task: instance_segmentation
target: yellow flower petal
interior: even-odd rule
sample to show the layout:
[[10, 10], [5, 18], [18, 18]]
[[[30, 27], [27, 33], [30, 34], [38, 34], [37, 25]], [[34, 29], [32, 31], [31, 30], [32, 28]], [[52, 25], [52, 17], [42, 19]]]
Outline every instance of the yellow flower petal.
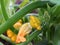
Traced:
[[18, 36], [15, 35], [11, 37], [11, 39], [14, 43], [16, 41], [16, 37]]
[[10, 38], [15, 34], [9, 29], [8, 31], [7, 29], [7, 36]]

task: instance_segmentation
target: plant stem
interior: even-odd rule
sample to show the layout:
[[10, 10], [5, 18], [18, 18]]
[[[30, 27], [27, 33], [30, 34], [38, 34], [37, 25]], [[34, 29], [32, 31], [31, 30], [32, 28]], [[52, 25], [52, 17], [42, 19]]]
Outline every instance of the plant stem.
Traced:
[[[4, 0], [0, 0], [1, 2], [1, 7], [4, 18], [6, 21], [9, 19], [6, 9], [4, 4]], [[10, 28], [15, 34], [14, 30], [18, 31], [12, 26]]]
[[[33, 9], [46, 7], [47, 2], [50, 6], [54, 6], [55, 5], [47, 1], [37, 1], [32, 3], [31, 3], [27, 5], [20, 10], [18, 11], [10, 18], [4, 23], [1, 25], [0, 26], [0, 34], [3, 33], [14, 24], [20, 19], [25, 16], [25, 15], [33, 10]], [[32, 6], [34, 7], [31, 7]]]
[[2, 34], [1, 33], [0, 38], [1, 38], [11, 43], [11, 44], [15, 44], [16, 43], [12, 43], [12, 41], [7, 37]]
[[6, 20], [9, 18], [7, 12], [5, 8], [4, 1], [5, 0], [0, 0], [1, 2], [1, 7], [4, 18]]

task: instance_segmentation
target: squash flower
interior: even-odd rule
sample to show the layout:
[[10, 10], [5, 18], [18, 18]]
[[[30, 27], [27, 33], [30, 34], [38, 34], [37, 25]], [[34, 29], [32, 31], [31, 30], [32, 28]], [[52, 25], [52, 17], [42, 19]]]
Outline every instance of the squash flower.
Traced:
[[16, 42], [16, 43], [25, 42], [26, 40], [25, 36], [28, 34], [32, 31], [32, 27], [31, 27], [30, 23], [26, 23], [24, 24], [20, 27], [17, 37]]

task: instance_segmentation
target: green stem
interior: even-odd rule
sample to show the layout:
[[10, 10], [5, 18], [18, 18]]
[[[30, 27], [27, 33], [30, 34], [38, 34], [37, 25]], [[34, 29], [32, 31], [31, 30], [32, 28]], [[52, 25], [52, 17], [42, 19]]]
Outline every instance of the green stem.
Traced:
[[[4, 0], [0, 0], [1, 2], [1, 7], [4, 18], [6, 21], [9, 19], [6, 9], [4, 4]], [[14, 30], [18, 31], [12, 26], [10, 28], [15, 34]]]
[[5, 8], [4, 1], [5, 0], [0, 0], [1, 2], [1, 7], [4, 18], [6, 20], [9, 18], [7, 12]]
[[[46, 7], [47, 2], [50, 6], [53, 6], [53, 4], [47, 1], [37, 1], [32, 3], [31, 3], [24, 7], [20, 10], [18, 11], [10, 18], [4, 23], [1, 25], [0, 26], [0, 34], [5, 32], [6, 30], [14, 24], [20, 19], [25, 16], [25, 15], [33, 10], [33, 9]], [[33, 7], [32, 8], [32, 6], [33, 6]]]
[[11, 44], [16, 44], [11, 42], [13, 41], [10, 40], [10, 39], [2, 34], [1, 33], [0, 38], [1, 38], [7, 41], [8, 42], [12, 43]]
[[49, 43], [53, 44], [54, 43], [50, 43], [53, 42], [54, 36], [55, 28], [54, 24], [52, 24], [48, 33], [48, 37]]

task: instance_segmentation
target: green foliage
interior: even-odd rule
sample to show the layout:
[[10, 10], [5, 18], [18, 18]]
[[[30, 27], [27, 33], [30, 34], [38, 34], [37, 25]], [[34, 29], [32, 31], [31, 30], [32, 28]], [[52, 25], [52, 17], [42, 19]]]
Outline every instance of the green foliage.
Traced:
[[[46, 3], [49, 3], [50, 6], [50, 2], [41, 2], [41, 1], [37, 1], [33, 3], [33, 2], [30, 4], [26, 6], [14, 14], [11, 18], [10, 18], [7, 21], [0, 26], [0, 34], [6, 31], [8, 28], [11, 27], [14, 23], [16, 23], [18, 20], [25, 16], [25, 14], [33, 10], [32, 9], [35, 9], [39, 7], [46, 7]], [[43, 3], [43, 5], [41, 5]], [[53, 6], [52, 4], [51, 6]], [[31, 6], [33, 6], [32, 8]], [[3, 29], [4, 31], [2, 31]], [[19, 15], [19, 14], [21, 14]], [[41, 4], [40, 3], [41, 3]], [[8, 25], [7, 25], [8, 24]], [[4, 27], [4, 28], [3, 27]]]
[[51, 21], [55, 23], [60, 23], [59, 18], [60, 20], [60, 5], [58, 5], [54, 6], [51, 10]]
[[55, 30], [56, 30], [54, 34], [54, 39], [53, 42], [54, 40], [54, 45], [60, 45], [60, 24], [56, 24], [55, 26]]
[[[48, 44], [49, 45], [49, 44], [59, 45], [60, 42], [60, 5], [56, 5], [54, 6], [55, 5], [47, 1], [35, 1], [35, 0], [33, 0], [34, 2], [32, 2], [30, 3], [29, 0], [26, 1], [26, 0], [25, 0], [21, 3], [20, 8], [22, 8], [18, 11], [16, 13], [13, 13], [13, 16], [9, 17], [8, 16], [10, 13], [8, 14], [7, 11], [9, 11], [9, 10], [6, 10], [6, 8], [8, 8], [9, 6], [8, 7], [10, 0], [4, 0], [4, 1], [0, 0], [0, 3], [1, 3], [1, 8], [0, 8], [0, 23], [1, 25], [0, 25], [0, 34], [4, 33], [8, 29], [11, 28], [12, 30], [14, 30], [14, 28], [12, 28], [13, 24], [15, 24], [18, 20], [23, 18], [23, 20], [25, 24], [26, 22], [28, 22], [28, 18], [25, 17], [25, 15], [35, 9], [40, 8], [38, 9], [38, 17], [40, 19], [41, 22], [42, 30], [41, 31], [36, 30], [32, 31], [32, 33], [27, 36], [26, 39], [28, 40], [26, 42], [20, 43], [19, 44], [16, 44], [14, 43], [15, 45], [26, 45], [33, 40], [35, 43], [37, 45], [37, 44], [46, 45]], [[10, 41], [12, 43], [8, 37], [6, 37], [4, 35], [0, 35], [0, 37], [5, 40], [7, 38], [7, 41]], [[5, 19], [7, 21], [3, 22], [3, 20], [2, 19]], [[14, 0], [11, 1], [14, 3]], [[25, 4], [29, 3], [28, 5]], [[2, 14], [4, 15], [2, 16]], [[42, 34], [42, 35], [39, 34]], [[32, 7], [32, 6], [34, 6]], [[3, 11], [1, 12], [1, 11]], [[3, 16], [5, 16], [3, 17]], [[25, 5], [26, 5], [26, 6]], [[53, 7], [52, 7], [53, 6]], [[3, 22], [3, 23], [2, 22]], [[16, 32], [16, 31], [15, 32]], [[39, 37], [38, 37], [39, 36]], [[41, 36], [41, 37], [40, 37]], [[41, 38], [41, 39], [40, 39]]]

